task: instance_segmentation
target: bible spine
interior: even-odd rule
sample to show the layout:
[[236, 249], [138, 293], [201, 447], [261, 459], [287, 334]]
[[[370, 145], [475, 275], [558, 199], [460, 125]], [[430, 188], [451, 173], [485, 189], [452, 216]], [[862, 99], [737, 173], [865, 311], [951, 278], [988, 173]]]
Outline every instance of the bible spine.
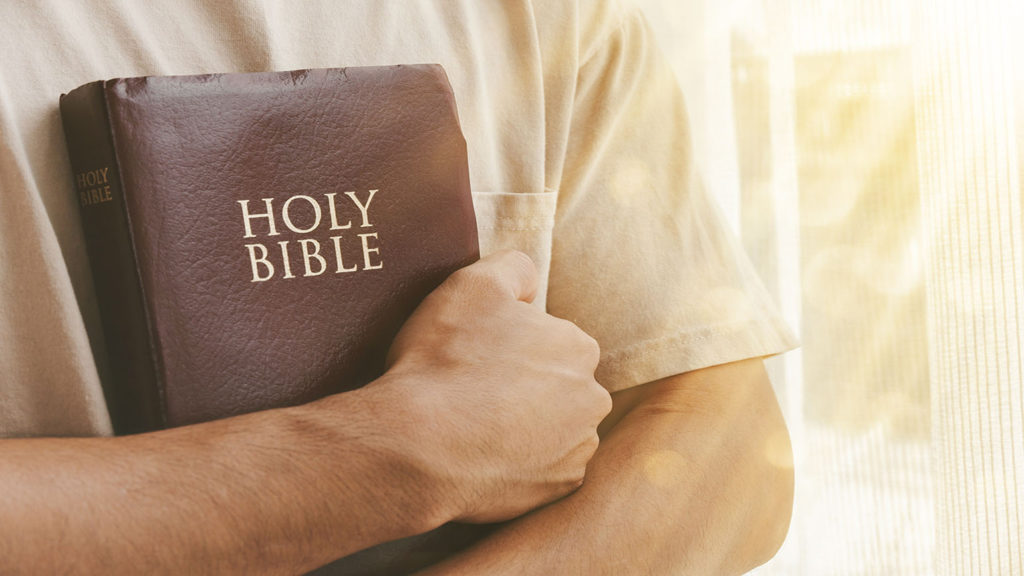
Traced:
[[159, 359], [152, 344], [152, 333], [148, 322], [118, 162], [115, 139], [109, 120], [104, 82], [92, 82], [60, 97], [60, 108], [74, 180], [74, 188], [81, 213], [81, 219], [102, 325], [103, 337], [109, 362], [107, 378], [103, 378], [104, 392], [115, 432], [120, 435], [165, 428], [157, 367]]

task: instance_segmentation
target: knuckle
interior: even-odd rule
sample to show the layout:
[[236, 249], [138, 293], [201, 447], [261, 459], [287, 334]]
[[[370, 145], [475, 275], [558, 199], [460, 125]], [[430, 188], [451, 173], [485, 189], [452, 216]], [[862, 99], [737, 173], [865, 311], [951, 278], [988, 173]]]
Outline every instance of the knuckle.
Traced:
[[568, 320], [545, 314], [540, 320], [543, 331], [549, 343], [557, 346], [559, 350], [564, 352], [568, 351], [575, 350], [576, 336], [577, 327]]
[[591, 336], [576, 324], [569, 320], [556, 318], [561, 331], [568, 344], [572, 346], [577, 353], [586, 354], [587, 357], [599, 357], [600, 351], [600, 347], [596, 339]]
[[502, 250], [457, 271], [450, 276], [452, 281], [470, 289], [482, 289], [488, 291], [498, 291], [504, 294], [513, 293], [531, 286], [535, 286], [538, 280], [538, 272], [532, 259], [524, 253], [516, 250]]
[[602, 419], [612, 411], [613, 407], [613, 401], [609, 392], [595, 380], [591, 379], [590, 383], [593, 391], [595, 411], [599, 414]]
[[559, 319], [560, 323], [566, 334], [567, 339], [578, 353], [583, 355], [589, 359], [593, 359], [595, 364], [600, 355], [600, 346], [598, 341], [572, 321], [563, 319]]
[[535, 276], [537, 272], [536, 266], [532, 258], [523, 252], [518, 250], [505, 250], [502, 254], [512, 265], [528, 276]]
[[600, 346], [597, 340], [585, 332], [581, 330], [580, 331], [583, 337], [582, 346], [587, 359], [595, 366], [599, 363], [601, 354]]
[[552, 332], [561, 338], [568, 338], [575, 326], [572, 322], [546, 313], [545, 318], [547, 322], [552, 327]]

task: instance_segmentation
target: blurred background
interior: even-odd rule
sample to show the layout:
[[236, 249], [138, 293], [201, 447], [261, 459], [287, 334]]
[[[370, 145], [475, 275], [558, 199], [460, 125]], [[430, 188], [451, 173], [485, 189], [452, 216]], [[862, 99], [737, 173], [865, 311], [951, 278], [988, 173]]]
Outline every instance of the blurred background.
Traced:
[[756, 575], [837, 575], [1024, 574], [1024, 218], [1021, 206], [1024, 139], [1024, 3], [1019, 0], [635, 0], [646, 11], [659, 43], [673, 64], [689, 104], [697, 157], [706, 181], [804, 346], [769, 363], [794, 441], [797, 496], [790, 535], [779, 555]]

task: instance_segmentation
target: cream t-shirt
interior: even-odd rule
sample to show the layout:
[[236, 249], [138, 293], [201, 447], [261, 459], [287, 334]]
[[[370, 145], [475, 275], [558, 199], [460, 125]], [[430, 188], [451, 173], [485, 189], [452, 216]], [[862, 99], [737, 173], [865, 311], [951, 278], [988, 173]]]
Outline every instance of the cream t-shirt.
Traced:
[[38, 1], [0, 3], [0, 187], [0, 436], [109, 434], [111, 430], [100, 383], [105, 364], [100, 325], [58, 112], [58, 96], [88, 81], [125, 76], [186, 74], [432, 62], [444, 65], [454, 89], [469, 150], [471, 179], [483, 253], [510, 246], [530, 253], [543, 273], [547, 311], [576, 323], [602, 344], [598, 381], [613, 391], [710, 365], [779, 353], [795, 343], [734, 239], [727, 232], [695, 170], [684, 101], [637, 8], [618, 1], [520, 0], [321, 1], [195, 0], [97, 0], [89, 2]]

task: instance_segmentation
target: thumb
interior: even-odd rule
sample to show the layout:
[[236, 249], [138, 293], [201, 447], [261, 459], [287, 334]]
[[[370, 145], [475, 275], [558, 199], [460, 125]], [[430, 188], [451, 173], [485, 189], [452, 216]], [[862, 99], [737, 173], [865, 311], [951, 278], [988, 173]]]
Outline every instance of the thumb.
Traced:
[[514, 250], [503, 250], [484, 257], [472, 266], [477, 268], [476, 272], [491, 276], [502, 289], [507, 289], [516, 300], [530, 303], [535, 299], [539, 282], [539, 276], [535, 265], [530, 257], [522, 252]]

